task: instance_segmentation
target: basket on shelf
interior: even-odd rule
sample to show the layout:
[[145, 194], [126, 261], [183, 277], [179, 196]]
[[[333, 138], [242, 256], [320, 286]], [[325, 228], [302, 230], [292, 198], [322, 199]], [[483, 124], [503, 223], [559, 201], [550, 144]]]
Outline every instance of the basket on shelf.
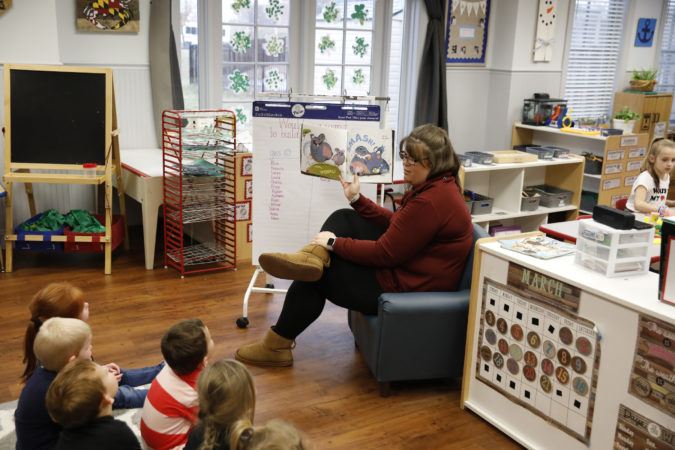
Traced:
[[643, 91], [653, 91], [656, 84], [656, 80], [630, 80], [630, 86], [632, 90]]

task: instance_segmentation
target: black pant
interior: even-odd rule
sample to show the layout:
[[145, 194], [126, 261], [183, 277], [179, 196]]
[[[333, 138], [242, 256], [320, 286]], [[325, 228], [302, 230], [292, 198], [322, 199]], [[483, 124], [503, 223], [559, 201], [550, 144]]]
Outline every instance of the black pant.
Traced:
[[[323, 310], [326, 299], [339, 306], [367, 314], [377, 314], [378, 298], [382, 291], [375, 274], [375, 268], [362, 266], [345, 260], [331, 253], [330, 267], [325, 268], [322, 278], [315, 282], [294, 281], [288, 289], [281, 314], [274, 328], [276, 333], [288, 339], [294, 339], [319, 317]], [[340, 209], [331, 214], [322, 226], [321, 231], [332, 231], [336, 236], [367, 240], [376, 240], [385, 230], [360, 216], [353, 209]]]

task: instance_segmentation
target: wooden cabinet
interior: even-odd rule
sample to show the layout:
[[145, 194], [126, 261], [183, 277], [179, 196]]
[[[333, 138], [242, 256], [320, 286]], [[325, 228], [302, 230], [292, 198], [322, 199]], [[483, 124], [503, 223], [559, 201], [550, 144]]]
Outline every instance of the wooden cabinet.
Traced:
[[617, 92], [615, 95], [612, 116], [626, 106], [635, 112], [639, 113], [641, 117], [637, 120], [633, 132], [637, 134], [642, 132], [648, 134], [648, 143], [651, 143], [653, 138], [661, 138], [667, 136], [673, 98], [672, 94], [667, 93], [651, 94], [646, 94], [630, 92]]
[[581, 214], [591, 213], [594, 205], [599, 204], [615, 206], [618, 199], [627, 198], [630, 193], [633, 183], [640, 171], [640, 164], [646, 153], [649, 141], [647, 134], [626, 135], [605, 137], [594, 135], [587, 135], [565, 132], [555, 128], [543, 126], [534, 126], [517, 123], [513, 127], [512, 140], [512, 145], [525, 145], [529, 144], [550, 145], [566, 148], [577, 154], [590, 153], [604, 159], [599, 174], [583, 173], [583, 180], [582, 199], [580, 203]]

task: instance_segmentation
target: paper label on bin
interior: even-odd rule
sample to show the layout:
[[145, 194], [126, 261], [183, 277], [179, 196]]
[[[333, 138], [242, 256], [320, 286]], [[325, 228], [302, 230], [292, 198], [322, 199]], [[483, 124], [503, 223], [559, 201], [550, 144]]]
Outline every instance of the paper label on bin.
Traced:
[[604, 190], [608, 190], [616, 188], [620, 186], [620, 178], [615, 178], [617, 179], [611, 179], [603, 181], [602, 185], [602, 189]]
[[629, 151], [629, 158], [631, 158], [644, 157], [646, 153], [646, 149], [643, 147], [639, 148], [637, 148]]
[[603, 233], [599, 231], [594, 231], [589, 229], [585, 229], [581, 232], [582, 236], [591, 240], [599, 241], [600, 242], [604, 241], [605, 237], [604, 233]]
[[620, 150], [616, 151], [611, 151], [607, 152], [607, 160], [610, 161], [618, 160], [623, 159], [624, 155], [624, 151]]
[[624, 179], [624, 186], [630, 186], [632, 187], [637, 177], [638, 176], [626, 176]]
[[641, 161], [633, 161], [627, 163], [626, 171], [628, 172], [633, 171], [640, 171]]
[[614, 163], [612, 164], [606, 164], [605, 169], [605, 174], [609, 174], [620, 173], [622, 172], [623, 164], [621, 163]]
[[621, 138], [620, 142], [620, 146], [623, 147], [635, 145], [639, 144], [638, 143], [638, 136], [632, 135], [628, 136], [626, 136]]

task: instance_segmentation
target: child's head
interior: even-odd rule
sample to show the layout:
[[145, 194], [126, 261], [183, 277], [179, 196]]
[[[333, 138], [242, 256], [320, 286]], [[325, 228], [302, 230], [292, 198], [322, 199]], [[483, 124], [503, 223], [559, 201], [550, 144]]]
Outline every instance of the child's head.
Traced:
[[90, 360], [76, 359], [67, 364], [54, 380], [47, 391], [46, 404], [49, 413], [53, 420], [65, 428], [75, 428], [86, 424], [101, 416], [110, 414], [115, 395], [118, 389], [118, 384], [113, 374], [104, 367], [95, 363]]
[[228, 359], [222, 359], [205, 368], [199, 376], [197, 387], [200, 409], [200, 417], [201, 423], [204, 428], [204, 438], [205, 448], [210, 448], [225, 435], [226, 436], [232, 424], [239, 420], [246, 420], [249, 424], [253, 420], [255, 405], [255, 391], [252, 376], [244, 365], [236, 361]]
[[172, 326], [163, 336], [161, 342], [161, 351], [166, 362], [173, 371], [180, 375], [185, 375], [190, 373], [197, 369], [201, 365], [205, 365], [208, 356], [211, 352], [214, 345], [208, 329], [200, 319], [188, 319], [180, 322]]
[[52, 283], [37, 292], [29, 303], [30, 321], [27, 326], [24, 341], [24, 362], [26, 366], [21, 378], [25, 381], [34, 372], [36, 361], [33, 351], [34, 340], [40, 328], [45, 321], [53, 317], [77, 318], [86, 321], [89, 315], [88, 303], [84, 301], [84, 295], [82, 291], [69, 283]]
[[641, 165], [641, 171], [647, 170], [652, 176], [656, 186], [660, 186], [660, 179], [665, 177], [675, 166], [675, 142], [667, 139], [654, 140]]
[[230, 443], [230, 448], [234, 450], [303, 450], [307, 448], [307, 444], [301, 432], [289, 423], [275, 419], [262, 426], [253, 427], [245, 421], [239, 421], [233, 427]]
[[34, 353], [45, 369], [56, 372], [60, 371], [71, 359], [80, 359], [91, 360], [92, 340], [91, 329], [88, 324], [78, 319], [57, 317], [49, 319], [41, 326], [34, 343]]

